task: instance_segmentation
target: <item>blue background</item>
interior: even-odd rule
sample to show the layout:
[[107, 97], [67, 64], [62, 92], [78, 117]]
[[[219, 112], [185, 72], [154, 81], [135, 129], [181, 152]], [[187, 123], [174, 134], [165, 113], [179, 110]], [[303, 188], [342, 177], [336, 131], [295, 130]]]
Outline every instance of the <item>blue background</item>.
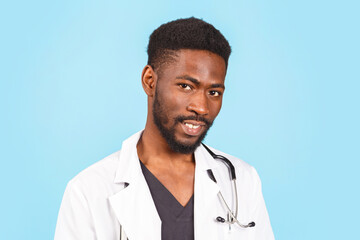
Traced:
[[120, 148], [123, 140], [144, 127], [146, 114], [146, 97], [140, 83], [140, 74], [147, 61], [146, 48], [149, 34], [160, 24], [181, 17], [197, 16], [212, 23], [228, 38], [233, 49], [228, 70], [223, 108], [206, 140], [208, 144], [241, 158], [256, 167], [263, 182], [263, 190], [276, 239], [358, 239], [359, 198], [359, 121], [359, 61], [359, 4], [355, 1], [116, 1], [41, 1], [2, 1], [0, 8], [0, 108], [0, 154], [1, 160], [0, 239], [53, 239], [59, 205], [67, 182], [81, 170]]

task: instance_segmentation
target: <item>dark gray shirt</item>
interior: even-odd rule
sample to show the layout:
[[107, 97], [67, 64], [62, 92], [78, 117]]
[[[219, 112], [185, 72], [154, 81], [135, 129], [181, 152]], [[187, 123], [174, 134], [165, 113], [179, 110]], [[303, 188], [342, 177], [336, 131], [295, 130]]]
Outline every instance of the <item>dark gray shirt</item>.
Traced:
[[184, 208], [161, 182], [148, 170], [144, 164], [140, 161], [141, 163], [142, 171], [149, 187], [150, 191], [156, 207], [157, 211], [162, 222], [161, 231], [162, 240], [194, 240], [194, 220], [193, 216], [194, 208], [194, 194]]

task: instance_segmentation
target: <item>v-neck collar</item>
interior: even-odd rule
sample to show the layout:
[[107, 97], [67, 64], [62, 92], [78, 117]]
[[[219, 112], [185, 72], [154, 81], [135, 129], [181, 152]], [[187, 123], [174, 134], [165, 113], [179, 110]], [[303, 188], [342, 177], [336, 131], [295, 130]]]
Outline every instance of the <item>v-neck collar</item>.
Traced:
[[192, 219], [194, 202], [194, 193], [191, 197], [186, 205], [182, 206], [169, 190], [158, 180], [144, 164], [140, 160], [142, 170], [145, 178], [148, 185], [156, 207], [158, 211], [161, 220], [164, 216], [164, 212], [167, 211], [166, 215], [171, 212], [173, 217], [178, 221], [188, 221]]

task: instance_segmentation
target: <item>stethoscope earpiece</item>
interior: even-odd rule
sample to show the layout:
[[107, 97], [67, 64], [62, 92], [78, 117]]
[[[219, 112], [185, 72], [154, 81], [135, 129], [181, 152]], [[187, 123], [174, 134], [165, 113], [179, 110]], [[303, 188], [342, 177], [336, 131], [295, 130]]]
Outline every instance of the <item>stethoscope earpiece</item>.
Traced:
[[218, 222], [225, 223], [225, 219], [219, 216], [216, 218], [217, 223]]
[[[227, 221], [222, 217], [220, 216], [219, 215], [216, 219], [217, 222], [221, 223], [225, 223], [232, 224], [236, 222], [239, 222], [234, 219], [233, 222]], [[253, 227], [255, 226], [255, 222], [251, 222], [246, 225], [239, 224], [240, 226], [244, 228]]]

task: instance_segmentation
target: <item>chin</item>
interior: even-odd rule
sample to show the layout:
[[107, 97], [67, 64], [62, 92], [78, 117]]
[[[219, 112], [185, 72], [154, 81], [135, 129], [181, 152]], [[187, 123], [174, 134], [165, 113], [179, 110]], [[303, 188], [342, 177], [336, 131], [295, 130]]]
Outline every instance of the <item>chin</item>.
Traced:
[[167, 142], [170, 148], [175, 152], [185, 154], [190, 154], [194, 152], [200, 144], [203, 139], [204, 138], [196, 137], [191, 137], [191, 139], [179, 140], [181, 139], [167, 139]]

